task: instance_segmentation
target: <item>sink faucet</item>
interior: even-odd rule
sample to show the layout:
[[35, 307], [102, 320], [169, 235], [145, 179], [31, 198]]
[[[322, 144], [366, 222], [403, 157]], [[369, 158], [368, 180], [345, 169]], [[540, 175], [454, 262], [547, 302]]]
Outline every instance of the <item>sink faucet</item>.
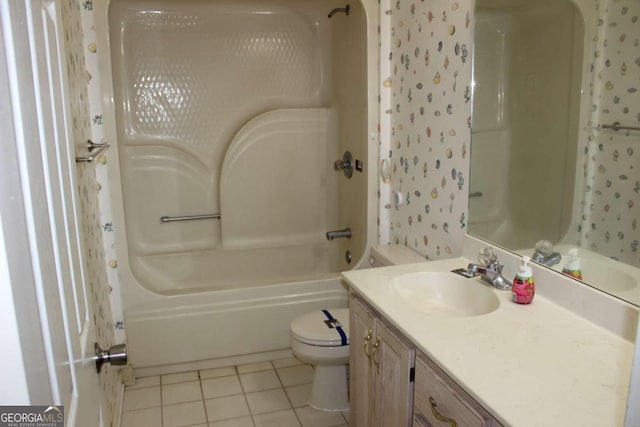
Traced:
[[469, 271], [480, 274], [482, 280], [500, 290], [508, 290], [512, 288], [512, 283], [502, 276], [503, 265], [499, 264], [497, 260], [488, 265], [483, 265], [474, 263], [470, 263], [467, 268]]
[[552, 266], [557, 264], [561, 261], [561, 257], [560, 253], [553, 251], [553, 247], [550, 241], [545, 240], [541, 240], [536, 243], [534, 253], [531, 258], [532, 261], [548, 266]]
[[558, 264], [561, 260], [561, 256], [559, 252], [554, 252], [546, 256], [545, 256], [538, 252], [536, 252], [532, 255], [531, 260], [538, 263], [543, 264], [549, 267]]

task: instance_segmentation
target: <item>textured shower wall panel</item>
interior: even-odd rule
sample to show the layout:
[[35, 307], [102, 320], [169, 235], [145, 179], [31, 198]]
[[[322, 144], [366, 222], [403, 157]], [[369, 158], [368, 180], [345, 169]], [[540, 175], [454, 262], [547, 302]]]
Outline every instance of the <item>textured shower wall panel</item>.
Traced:
[[282, 244], [323, 242], [327, 226], [327, 176], [329, 161], [327, 157], [329, 118], [329, 109], [288, 109], [269, 112], [257, 117], [241, 129], [230, 145], [224, 161], [221, 180], [222, 229], [224, 247], [277, 245]]
[[128, 145], [120, 148], [120, 163], [122, 170], [127, 171], [127, 179], [123, 193], [123, 197], [128, 228], [130, 251], [142, 255], [153, 255], [159, 253], [176, 252], [215, 247], [219, 241], [219, 227], [216, 220], [187, 221], [163, 224], [160, 220], [161, 216], [178, 216], [188, 214], [201, 214], [219, 212], [219, 202], [212, 198], [210, 171], [200, 162], [195, 161], [187, 152], [162, 145], [150, 147]]
[[242, 126], [262, 112], [281, 108], [322, 106], [326, 90], [324, 23], [316, 24], [316, 10], [298, 2], [283, 1], [272, 4], [224, 1], [208, 2], [194, 0], [175, 2], [113, 0], [110, 9], [110, 34], [119, 148], [127, 233], [131, 233], [130, 251], [142, 255], [220, 247], [220, 223], [216, 220], [196, 221], [164, 224], [159, 221], [161, 215], [177, 216], [220, 212], [219, 193], [222, 162], [230, 141]]
[[[511, 30], [510, 20], [504, 15], [492, 16], [490, 12], [476, 9], [474, 56], [475, 65], [473, 101], [474, 105], [470, 174], [469, 223], [470, 233], [492, 232], [509, 217], [507, 205], [509, 175], [510, 171], [508, 166], [511, 138], [505, 103], [510, 94], [506, 92], [507, 83], [507, 67], [508, 47], [507, 38]], [[486, 167], [492, 164], [498, 167]]]

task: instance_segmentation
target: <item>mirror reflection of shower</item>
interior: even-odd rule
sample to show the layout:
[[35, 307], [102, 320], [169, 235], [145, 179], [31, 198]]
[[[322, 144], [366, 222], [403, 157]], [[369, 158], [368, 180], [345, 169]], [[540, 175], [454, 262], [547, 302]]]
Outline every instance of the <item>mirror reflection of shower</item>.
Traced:
[[478, 0], [476, 8], [473, 108], [469, 232], [482, 238], [510, 248], [532, 247], [542, 237], [556, 243], [566, 237], [570, 230], [573, 211], [577, 159], [584, 28], [580, 13], [570, 0], [543, 0], [532, 2], [517, 0]]

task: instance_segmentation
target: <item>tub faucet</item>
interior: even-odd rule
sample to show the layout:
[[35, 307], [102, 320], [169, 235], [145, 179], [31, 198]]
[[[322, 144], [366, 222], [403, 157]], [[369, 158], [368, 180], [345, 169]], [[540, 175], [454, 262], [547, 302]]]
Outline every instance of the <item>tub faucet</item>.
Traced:
[[512, 283], [502, 276], [503, 265], [500, 264], [496, 261], [488, 265], [483, 265], [474, 263], [470, 263], [467, 268], [470, 272], [479, 273], [482, 280], [500, 290], [507, 290], [512, 288]]
[[335, 239], [336, 238], [351, 238], [351, 229], [349, 228], [344, 228], [346, 229], [339, 230], [335, 230], [326, 232], [326, 236], [327, 240], [331, 241]]

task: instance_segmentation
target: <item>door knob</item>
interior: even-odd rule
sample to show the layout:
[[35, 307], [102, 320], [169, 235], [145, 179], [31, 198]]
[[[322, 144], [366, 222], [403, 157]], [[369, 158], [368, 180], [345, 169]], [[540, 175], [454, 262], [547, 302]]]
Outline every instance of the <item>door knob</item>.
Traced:
[[95, 354], [95, 360], [97, 373], [101, 372], [102, 367], [105, 363], [109, 363], [113, 365], [121, 366], [127, 364], [127, 349], [126, 344], [119, 344], [111, 346], [109, 349], [105, 350], [101, 349], [97, 342], [94, 344]]

